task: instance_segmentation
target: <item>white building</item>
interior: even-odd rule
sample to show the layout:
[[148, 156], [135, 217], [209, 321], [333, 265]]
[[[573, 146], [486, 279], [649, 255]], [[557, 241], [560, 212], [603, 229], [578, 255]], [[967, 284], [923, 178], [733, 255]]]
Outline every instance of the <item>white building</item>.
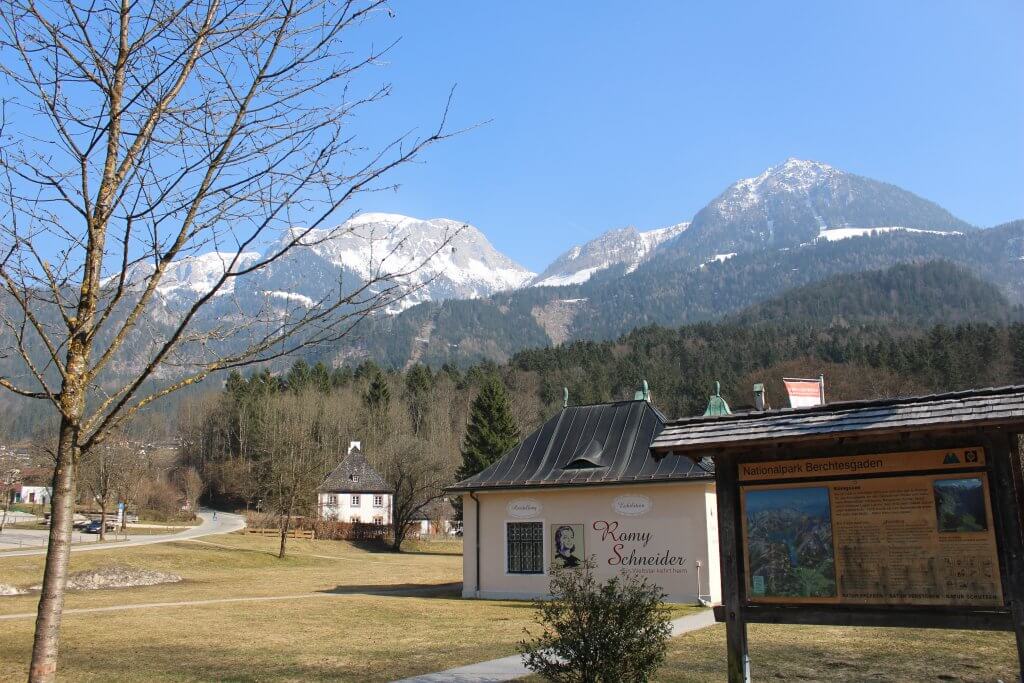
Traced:
[[532, 598], [548, 594], [551, 566], [577, 566], [586, 559], [594, 561], [596, 577], [603, 580], [623, 572], [636, 573], [661, 586], [671, 602], [721, 601], [715, 491], [712, 465], [682, 457], [654, 457], [650, 452], [651, 440], [663, 427], [666, 419], [649, 403], [646, 389], [635, 400], [587, 406], [567, 406], [486, 470], [451, 487], [449, 493], [462, 495], [464, 525], [463, 596], [495, 599]]
[[386, 525], [392, 524], [393, 491], [378, 472], [372, 468], [362, 453], [360, 441], [352, 441], [348, 453], [328, 476], [318, 490], [318, 506], [321, 517], [344, 522]]
[[52, 497], [52, 490], [50, 486], [32, 485], [22, 485], [14, 491], [14, 503], [40, 504], [43, 505], [49, 504]]
[[461, 523], [455, 521], [455, 513], [449, 498], [445, 497], [433, 501], [415, 513], [409, 521], [409, 531], [413, 534], [421, 537], [432, 536], [447, 536], [454, 535], [457, 529], [461, 527]]
[[10, 491], [10, 503], [16, 503], [46, 505], [50, 503], [52, 496], [52, 489], [51, 484], [53, 472], [48, 468], [27, 468], [19, 471], [15, 470], [14, 484]]

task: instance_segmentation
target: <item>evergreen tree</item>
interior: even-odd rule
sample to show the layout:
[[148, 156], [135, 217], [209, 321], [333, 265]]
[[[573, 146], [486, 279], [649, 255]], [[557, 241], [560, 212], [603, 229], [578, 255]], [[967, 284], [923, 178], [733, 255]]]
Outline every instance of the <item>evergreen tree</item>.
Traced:
[[247, 383], [238, 370], [231, 370], [227, 378], [225, 385], [225, 391], [230, 395], [236, 398], [236, 400], [241, 398], [246, 391]]
[[321, 393], [327, 394], [331, 388], [331, 375], [325, 364], [321, 361], [316, 364], [312, 369], [309, 376], [310, 383], [314, 389]]
[[1015, 381], [1019, 382], [1024, 380], [1024, 324], [1018, 323], [1010, 326], [1009, 331], [1009, 344]]
[[300, 359], [295, 361], [286, 376], [285, 381], [290, 390], [299, 393], [307, 387], [311, 380], [311, 368], [305, 360]]
[[368, 389], [363, 395], [363, 402], [367, 410], [367, 415], [368, 440], [372, 447], [380, 447], [384, 440], [388, 429], [388, 413], [391, 399], [389, 387], [383, 373], [377, 372], [370, 383]]
[[331, 374], [331, 384], [332, 388], [337, 389], [347, 386], [354, 378], [354, 374], [351, 368], [347, 366], [342, 366], [344, 367], [336, 368]]
[[510, 399], [503, 383], [496, 375], [492, 375], [483, 385], [478, 395], [472, 404], [466, 433], [461, 452], [463, 461], [457, 473], [457, 478], [461, 480], [479, 473], [516, 445], [519, 439], [519, 432], [511, 413]]
[[382, 413], [386, 413], [390, 403], [390, 390], [382, 372], [377, 372], [374, 376], [363, 396], [364, 403], [371, 412]]
[[413, 427], [415, 433], [419, 434], [423, 427], [426, 416], [429, 410], [434, 379], [429, 368], [421, 364], [416, 364], [405, 373], [405, 397]]

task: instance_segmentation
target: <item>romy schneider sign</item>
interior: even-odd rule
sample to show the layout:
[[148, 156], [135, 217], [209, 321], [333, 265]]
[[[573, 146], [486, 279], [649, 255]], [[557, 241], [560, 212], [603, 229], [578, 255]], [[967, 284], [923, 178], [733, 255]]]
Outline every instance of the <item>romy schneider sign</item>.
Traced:
[[810, 603], [998, 607], [1004, 604], [984, 449], [979, 447], [834, 458], [813, 458], [739, 464], [740, 497], [747, 599], [752, 603]]

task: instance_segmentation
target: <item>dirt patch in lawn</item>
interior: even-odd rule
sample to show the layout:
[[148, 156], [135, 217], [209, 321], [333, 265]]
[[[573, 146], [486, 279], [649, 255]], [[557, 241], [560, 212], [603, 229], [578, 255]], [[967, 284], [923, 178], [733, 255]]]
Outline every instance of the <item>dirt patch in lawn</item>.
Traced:
[[7, 596], [20, 595], [27, 592], [17, 587], [12, 585], [0, 583], [0, 596]]

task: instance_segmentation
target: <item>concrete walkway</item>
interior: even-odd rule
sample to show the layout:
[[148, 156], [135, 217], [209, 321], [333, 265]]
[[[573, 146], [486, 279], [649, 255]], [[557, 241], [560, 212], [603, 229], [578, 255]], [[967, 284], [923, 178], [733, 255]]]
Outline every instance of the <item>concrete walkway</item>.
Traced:
[[[245, 528], [245, 520], [243, 516], [229, 513], [218, 512], [216, 520], [213, 519], [213, 512], [209, 510], [202, 510], [196, 515], [202, 519], [201, 524], [176, 533], [137, 536], [124, 541], [101, 543], [90, 543], [72, 546], [72, 552], [111, 550], [192, 539], [210, 535], [228, 533]], [[7, 550], [0, 552], [0, 558], [46, 555], [46, 547], [29, 550]]]
[[[531, 673], [523, 664], [521, 655], [516, 655], [503, 658], [455, 668], [439, 672], [403, 679], [394, 683], [444, 683], [448, 682], [465, 683], [488, 683], [509, 681], [525, 677]], [[713, 612], [709, 609], [695, 614], [688, 615], [672, 621], [672, 633], [673, 637], [715, 624]]]

